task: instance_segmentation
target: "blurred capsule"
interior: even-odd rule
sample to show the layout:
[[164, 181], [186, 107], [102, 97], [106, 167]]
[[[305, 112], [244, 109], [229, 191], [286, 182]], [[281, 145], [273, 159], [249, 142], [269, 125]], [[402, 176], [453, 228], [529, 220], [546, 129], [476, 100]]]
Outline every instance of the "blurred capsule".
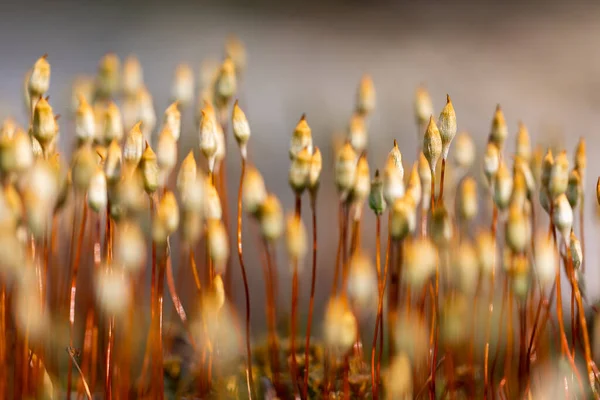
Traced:
[[572, 208], [575, 209], [578, 205], [581, 198], [583, 198], [583, 188], [581, 184], [581, 181], [579, 173], [577, 169], [573, 169], [569, 175], [568, 183], [566, 191], [566, 195], [569, 202]]
[[179, 140], [181, 131], [181, 113], [179, 110], [179, 104], [176, 100], [168, 106], [164, 113], [163, 129], [168, 128], [176, 142]]
[[551, 239], [549, 238], [547, 233], [540, 231], [536, 236], [534, 257], [537, 277], [542, 287], [548, 287], [554, 281], [558, 267], [558, 260], [554, 245]]
[[308, 180], [308, 187], [312, 194], [314, 195], [319, 188], [321, 171], [322, 169], [322, 156], [319, 148], [315, 146], [314, 151], [311, 158], [311, 162]]
[[302, 260], [306, 253], [308, 248], [308, 241], [305, 227], [301, 219], [295, 214], [289, 214], [286, 219], [286, 246], [290, 259], [297, 261], [297, 266], [299, 267], [303, 265]]
[[383, 173], [382, 181], [384, 198], [387, 204], [391, 205], [395, 203], [395, 201], [403, 197], [405, 193], [405, 189], [403, 179], [403, 169], [397, 167], [392, 157], [388, 157]]
[[531, 159], [531, 148], [529, 132], [527, 128], [524, 123], [520, 122], [518, 124], [518, 129], [516, 139], [516, 155], [522, 159], [526, 162], [529, 162]]
[[398, 240], [402, 240], [415, 231], [416, 227], [416, 207], [413, 201], [410, 197], [405, 196], [396, 200], [391, 207], [390, 234], [393, 239]]
[[185, 191], [185, 186], [196, 179], [197, 171], [197, 167], [193, 152], [194, 151], [190, 151], [183, 161], [178, 172], [177, 177], [177, 181], [176, 185], [179, 192], [181, 193]]
[[160, 244], [164, 244], [168, 236], [174, 233], [177, 229], [179, 225], [179, 210], [177, 202], [174, 195], [171, 191], [166, 191], [163, 195], [157, 206], [155, 215], [153, 220], [152, 235], [154, 241]]
[[97, 273], [94, 280], [96, 295], [99, 307], [104, 313], [111, 316], [124, 317], [129, 309], [129, 305], [132, 300], [131, 285], [125, 275], [119, 270], [113, 267], [109, 268], [105, 267], [100, 269]]
[[144, 139], [150, 141], [152, 133], [156, 125], [157, 118], [153, 103], [153, 99], [151, 93], [144, 87], [138, 91], [136, 100], [137, 104], [137, 120], [141, 122], [141, 129]]
[[431, 197], [431, 192], [432, 174], [431, 169], [427, 160], [422, 151], [419, 156], [418, 167], [419, 176], [421, 181], [422, 192], [422, 197], [424, 201], [421, 202], [421, 206], [423, 210], [428, 210], [430, 206], [430, 202], [426, 200]]
[[306, 120], [305, 114], [303, 115], [295, 128], [291, 139], [289, 151], [290, 159], [296, 158], [298, 152], [307, 147], [311, 154], [313, 150], [312, 133], [311, 129]]
[[357, 163], [355, 180], [353, 185], [352, 192], [352, 197], [354, 201], [361, 203], [369, 196], [370, 190], [370, 174], [368, 162], [366, 157], [367, 156], [363, 154], [359, 159]]
[[229, 101], [235, 93], [237, 89], [237, 81], [235, 71], [235, 65], [230, 58], [226, 58], [221, 66], [215, 82], [215, 102], [220, 107], [226, 106]]
[[138, 59], [135, 55], [129, 55], [125, 60], [123, 67], [122, 77], [123, 79], [123, 91], [125, 96], [130, 97], [134, 96], [143, 85], [144, 78], [143, 77], [143, 71], [140, 63]]
[[[180, 197], [181, 199], [181, 206], [184, 211], [190, 213], [195, 213], [202, 217], [204, 216], [207, 188], [208, 182], [201, 171], [194, 178], [181, 187]], [[218, 214], [218, 210], [214, 212]]]
[[242, 189], [242, 201], [245, 211], [256, 216], [261, 206], [267, 197], [267, 193], [265, 183], [263, 178], [259, 171], [254, 166], [249, 166], [245, 173]]
[[513, 186], [513, 180], [508, 169], [503, 161], [500, 161], [498, 170], [495, 176], [494, 183], [494, 201], [496, 205], [500, 210], [504, 210], [508, 206], [512, 192]]
[[505, 233], [505, 237], [506, 243], [511, 250], [516, 253], [520, 253], [524, 252], [530, 240], [531, 230], [528, 219], [521, 208], [517, 206], [511, 206], [509, 210]]
[[58, 133], [58, 126], [52, 109], [46, 98], [40, 97], [35, 104], [32, 124], [31, 129], [32, 136], [37, 139], [43, 149], [48, 149], [51, 143], [56, 137]]
[[276, 196], [270, 193], [266, 198], [261, 206], [259, 217], [261, 232], [264, 238], [270, 241], [275, 241], [281, 236], [283, 229], [283, 214], [280, 203]]
[[[375, 108], [376, 104], [376, 95], [374, 85], [371, 76], [365, 73], [361, 79], [357, 92], [356, 101], [356, 109], [357, 113], [364, 116], [368, 116]], [[357, 149], [358, 152], [362, 151]]]
[[301, 150], [291, 162], [289, 172], [289, 183], [292, 189], [297, 195], [301, 195], [307, 186], [309, 177], [311, 163], [312, 157], [307, 148]]
[[363, 115], [357, 114], [353, 114], [350, 120], [348, 131], [348, 140], [357, 153], [362, 153], [366, 149], [367, 145], [367, 131]]
[[455, 136], [457, 131], [456, 114], [451, 100], [449, 95], [447, 95], [447, 102], [439, 116], [438, 121], [438, 126], [441, 139], [442, 143], [442, 157], [445, 161], [447, 159], [451, 143]]
[[132, 273], [136, 273], [144, 267], [146, 256], [146, 247], [144, 235], [137, 224], [131, 221], [126, 220], [117, 224], [116, 235], [116, 239], [114, 242], [114, 247], [115, 261], [122, 266], [124, 270]]
[[469, 134], [465, 132], [461, 132], [456, 138], [455, 145], [454, 160], [457, 166], [458, 167], [467, 170], [473, 165], [475, 158], [476, 151], [474, 142]]
[[209, 254], [214, 264], [215, 271], [219, 274], [223, 274], [227, 265], [227, 260], [229, 256], [229, 243], [226, 229], [221, 220], [210, 220], [207, 224], [207, 235]]
[[[414, 162], [409, 177], [406, 191], [406, 195], [410, 197], [415, 205], [419, 205], [422, 200], [422, 194], [423, 192], [419, 175], [418, 166], [418, 162]], [[427, 202], [430, 199], [426, 199]]]
[[459, 286], [464, 294], [471, 294], [475, 293], [476, 288], [479, 277], [479, 266], [477, 254], [475, 246], [468, 240], [464, 240], [460, 244], [457, 249], [454, 250], [453, 255], [453, 264], [458, 273], [459, 281]]
[[121, 175], [121, 168], [122, 156], [121, 149], [117, 141], [118, 140], [112, 140], [108, 148], [107, 154], [104, 165], [105, 173], [108, 182], [112, 184], [116, 182], [120, 179]]
[[543, 188], [549, 189], [549, 185], [554, 164], [554, 158], [551, 150], [549, 148], [542, 161], [541, 170], [541, 174], [540, 179], [542, 189]]
[[232, 128], [234, 136], [240, 148], [241, 153], [243, 158], [245, 159], [247, 155], [247, 143], [250, 137], [251, 133], [248, 121], [244, 112], [239, 106], [238, 101], [236, 101], [234, 105], [232, 116]]
[[392, 150], [388, 153], [387, 162], [392, 164], [399, 172], [400, 176], [400, 179], [404, 180], [404, 169], [402, 161], [402, 155], [399, 148], [396, 140], [394, 138]]
[[326, 346], [336, 354], [345, 354], [355, 343], [358, 331], [358, 324], [356, 319], [351, 310], [345, 297], [338, 296], [330, 299], [325, 309], [324, 328], [324, 337]]
[[573, 211], [571, 207], [565, 194], [563, 193], [558, 196], [554, 201], [553, 208], [553, 212], [552, 219], [554, 224], [562, 235], [564, 241], [568, 244], [571, 230], [573, 225]]
[[570, 251], [574, 269], [578, 269], [581, 267], [583, 260], [583, 253], [581, 243], [574, 233], [575, 232], [571, 231], [570, 238]]
[[141, 159], [143, 154], [144, 148], [144, 138], [140, 127], [142, 123], [138, 121], [128, 133], [125, 140], [123, 151], [123, 158], [125, 162], [131, 166], [137, 166]]
[[72, 84], [71, 93], [71, 101], [70, 108], [72, 112], [76, 112], [80, 102], [79, 100], [82, 95], [88, 103], [92, 103], [94, 99], [95, 83], [93, 77], [85, 76], [77, 76], [74, 80]]
[[215, 187], [212, 183], [210, 178], [207, 177], [205, 180], [205, 189], [204, 212], [205, 218], [208, 220], [221, 220], [223, 212], [219, 195]]
[[82, 95], [79, 99], [80, 103], [75, 116], [75, 131], [77, 138], [80, 143], [91, 143], [95, 136], [96, 123], [93, 109]]
[[413, 372], [410, 359], [405, 353], [400, 353], [393, 358], [385, 376], [386, 399], [391, 400], [408, 400], [413, 399]]
[[404, 241], [404, 252], [403, 265], [406, 272], [407, 283], [416, 289], [421, 288], [435, 272], [438, 259], [437, 249], [433, 243], [429, 238], [425, 237]]
[[476, 243], [477, 255], [482, 272], [486, 275], [492, 273], [495, 269], [496, 262], [497, 258], [497, 252], [495, 239], [490, 232], [486, 231], [478, 233]]
[[168, 184], [167, 180], [177, 163], [177, 143], [169, 128], [165, 126], [159, 134], [156, 153], [159, 170], [159, 185], [164, 187]]
[[191, 67], [187, 64], [179, 64], [175, 70], [171, 92], [172, 98], [186, 108], [193, 101], [195, 88], [194, 79], [194, 73]]
[[241, 75], [245, 71], [247, 62], [247, 57], [246, 50], [244, 45], [237, 36], [230, 35], [225, 44], [225, 52], [226, 56], [232, 60], [235, 66], [235, 70], [237, 75]]
[[101, 60], [98, 67], [96, 82], [97, 94], [100, 98], [107, 99], [115, 96], [119, 89], [120, 81], [120, 61], [116, 54], [112, 53], [107, 53]]
[[200, 149], [208, 161], [209, 165], [209, 171], [213, 172], [215, 163], [215, 155], [217, 151], [217, 122], [212, 107], [205, 107], [202, 111], [202, 118], [199, 131], [200, 137]]
[[429, 123], [425, 133], [423, 144], [423, 153], [428, 162], [433, 176], [435, 176], [435, 172], [439, 158], [442, 153], [442, 140], [437, 126], [433, 119], [432, 115], [429, 120]]
[[449, 245], [453, 236], [453, 226], [448, 212], [445, 206], [442, 204], [434, 208], [431, 219], [431, 238], [437, 246], [442, 247]]
[[338, 191], [344, 200], [351, 189], [356, 177], [357, 156], [350, 143], [346, 143], [338, 153], [336, 158], [335, 169], [335, 181]]
[[586, 149], [586, 143], [584, 138], [582, 137], [578, 142], [575, 152], [574, 157], [574, 162], [575, 168], [579, 174], [582, 182], [584, 181], [587, 164]]
[[495, 145], [501, 153], [503, 149], [505, 141], [508, 135], [508, 130], [505, 118], [500, 105], [497, 105], [494, 115], [490, 132], [489, 141]]
[[159, 184], [159, 169], [156, 155], [148, 143], [146, 143], [146, 148], [143, 153], [138, 167], [141, 171], [144, 187], [146, 193], [151, 194], [155, 192], [158, 188]]
[[488, 142], [484, 155], [483, 160], [483, 167], [485, 175], [488, 181], [488, 184], [492, 182], [498, 170], [500, 163], [500, 156], [498, 148], [494, 143]]
[[104, 112], [104, 122], [103, 126], [104, 130], [103, 135], [103, 139], [104, 143], [110, 143], [113, 139], [119, 142], [122, 140], [124, 133], [123, 127], [123, 123], [120, 111], [118, 107], [114, 102], [110, 102]]
[[198, 241], [202, 234], [203, 229], [203, 225], [202, 216], [200, 212], [196, 211], [187, 211], [186, 209], [183, 213], [181, 224], [182, 224], [181, 228], [182, 240], [186, 244], [194, 245]]
[[14, 319], [17, 330], [23, 337], [26, 336], [31, 344], [40, 346], [45, 341], [49, 339], [48, 335], [51, 333], [50, 322], [50, 315], [49, 311], [42, 300], [42, 296], [38, 288], [36, 287], [37, 281], [33, 265], [23, 265], [23, 271], [20, 275], [18, 283], [14, 289], [12, 302], [14, 309]]
[[375, 267], [372, 261], [364, 251], [359, 250], [354, 252], [349, 262], [349, 267], [347, 285], [347, 291], [349, 299], [353, 305], [359, 310], [367, 310], [376, 307], [378, 295], [378, 281]]
[[433, 107], [431, 99], [429, 94], [425, 87], [419, 86], [415, 93], [415, 100], [414, 104], [415, 114], [416, 121], [418, 126], [425, 126], [425, 125], [433, 114]]
[[376, 170], [374, 177], [371, 182], [371, 186], [369, 198], [369, 205], [371, 209], [376, 215], [380, 215], [387, 209], [387, 204], [384, 198], [383, 189], [383, 182], [379, 174], [379, 170]]
[[478, 212], [478, 198], [476, 182], [472, 177], [466, 177], [462, 182], [460, 189], [460, 194], [459, 199], [458, 208], [460, 215], [465, 221], [469, 221], [473, 220], [476, 216]]
[[567, 189], [569, 178], [569, 164], [567, 156], [566, 151], [562, 150], [556, 157], [550, 173], [550, 177], [548, 186], [550, 195], [554, 198], [559, 195], [565, 193]]
[[29, 77], [27, 89], [28, 89], [28, 94], [31, 99], [34, 99], [41, 96], [48, 91], [50, 82], [51, 67], [47, 59], [47, 55], [42, 55], [35, 63], [32, 69]]
[[88, 189], [87, 196], [87, 200], [90, 208], [96, 212], [99, 212], [105, 208], [107, 204], [107, 183], [106, 178], [102, 169], [98, 167], [96, 171], [92, 176]]
[[97, 169], [96, 155], [92, 149], [88, 146], [83, 146], [78, 149], [73, 156], [71, 175], [74, 188], [84, 193], [87, 191], [92, 177]]

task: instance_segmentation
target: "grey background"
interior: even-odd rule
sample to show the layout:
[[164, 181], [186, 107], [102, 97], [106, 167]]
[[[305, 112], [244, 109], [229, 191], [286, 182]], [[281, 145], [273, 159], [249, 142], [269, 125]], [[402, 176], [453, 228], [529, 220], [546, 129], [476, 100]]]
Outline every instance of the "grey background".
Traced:
[[[249, 67], [239, 95], [252, 127], [250, 157], [263, 173], [270, 189], [279, 195], [286, 209], [293, 208], [293, 196], [287, 186], [287, 146], [291, 132], [301, 114], [306, 113], [313, 130], [314, 140], [326, 153], [325, 165], [331, 165], [331, 134], [344, 129], [353, 106], [356, 86], [363, 72], [371, 73], [376, 86], [378, 106], [370, 125], [369, 158], [373, 169], [381, 164], [395, 137], [404, 153], [407, 170], [412, 162], [417, 141], [412, 113], [414, 87], [424, 81], [432, 94], [436, 111], [443, 106], [446, 92], [451, 95], [457, 111], [459, 129], [473, 133], [481, 149], [496, 103], [502, 104], [512, 134], [519, 119], [529, 126], [534, 141], [556, 136], [571, 151], [580, 135], [588, 141], [587, 212], [587, 288], [595, 297], [600, 289], [596, 264], [600, 251], [594, 242], [598, 237], [597, 224], [592, 223], [595, 207], [594, 190], [599, 162], [596, 154], [599, 148], [597, 117], [600, 100], [599, 8], [581, 3], [555, 4], [483, 2], [330, 2], [176, 2], [37, 2], [4, 3], [0, 10], [0, 116], [15, 115], [23, 122], [22, 81], [24, 73], [41, 54], [48, 53], [52, 66], [51, 101], [57, 111], [66, 114], [70, 98], [70, 81], [78, 73], [94, 74], [100, 56], [112, 50], [122, 58], [134, 52], [142, 62], [146, 83], [153, 94], [158, 116], [167, 105], [173, 72], [179, 62], [189, 62], [197, 71], [202, 59], [221, 56], [224, 40], [231, 31], [240, 37], [248, 49]], [[330, 172], [325, 174], [319, 201], [320, 238], [318, 304], [323, 304], [330, 287], [336, 242], [336, 200]], [[245, 222], [245, 237], [255, 326], [264, 326], [264, 296], [262, 276], [249, 223]], [[232, 212], [240, 168], [235, 146], [229, 141], [229, 192]], [[278, 253], [282, 295], [289, 293], [290, 279], [282, 247]], [[365, 247], [374, 249], [374, 218], [367, 212], [363, 234]], [[189, 109], [183, 126], [185, 146], [196, 145], [196, 135]], [[301, 277], [301, 304], [306, 310], [310, 270], [308, 261]], [[237, 260], [234, 254], [233, 270], [238, 305], [243, 298]], [[64, 141], [69, 139], [68, 119], [62, 121]], [[286, 295], [279, 303], [287, 310], [289, 301]]]

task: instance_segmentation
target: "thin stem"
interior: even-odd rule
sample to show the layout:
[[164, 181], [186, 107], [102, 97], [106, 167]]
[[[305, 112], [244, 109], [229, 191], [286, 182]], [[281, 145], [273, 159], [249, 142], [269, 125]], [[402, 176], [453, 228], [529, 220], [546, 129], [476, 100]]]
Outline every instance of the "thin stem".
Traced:
[[[372, 344], [371, 361], [371, 368], [372, 390], [374, 399], [378, 399], [378, 373], [376, 378], [375, 372], [376, 368], [375, 363], [375, 353], [377, 348], [378, 332], [381, 334], [383, 327], [380, 327], [383, 311], [383, 299], [387, 278], [388, 263], [385, 264], [383, 275], [381, 274], [380, 259], [381, 236], [380, 229], [380, 216], [376, 215], [376, 263], [379, 282], [378, 305], [376, 320], [375, 325], [375, 330]], [[377, 368], [378, 370], [381, 363], [381, 355], [378, 359]], [[380, 344], [380, 350], [383, 345], [382, 341]]]
[[291, 377], [294, 393], [298, 393], [298, 384], [296, 350], [295, 340], [296, 334], [297, 311], [298, 297], [298, 261], [296, 257], [293, 261], [293, 272], [292, 287], [291, 320], [290, 343], [291, 365]]
[[[77, 245], [74, 262], [72, 266], [72, 272], [70, 288], [69, 317], [70, 330], [69, 333], [69, 345], [73, 347], [74, 326], [75, 316], [76, 283], [80, 261], [83, 240], [87, 216], [87, 202], [84, 196], [83, 204], [82, 218], [79, 229], [79, 233], [77, 241]], [[70, 358], [68, 365], [67, 390], [67, 398], [70, 397], [72, 382], [72, 361]]]
[[265, 278], [267, 303], [267, 317], [269, 336], [269, 348], [271, 368], [273, 372], [273, 382], [276, 389], [279, 389], [279, 360], [277, 340], [276, 329], [276, 320], [275, 297], [274, 289], [275, 283], [274, 281], [272, 260], [268, 242], [264, 239], [263, 243], [266, 261], [266, 267], [263, 262], [263, 270]]
[[[507, 345], [504, 364], [504, 376], [510, 379], [511, 377], [511, 373], [513, 346], [513, 336], [514, 332], [513, 327], [513, 294], [512, 287], [509, 283], [508, 290], [509, 290], [508, 297], [508, 307], [507, 318], [508, 322], [507, 329]], [[507, 390], [509, 389], [507, 385]]]
[[435, 368], [437, 361], [437, 356], [438, 348], [437, 343], [438, 335], [437, 316], [438, 312], [439, 286], [439, 258], [436, 264], [435, 279], [435, 283], [434, 292], [432, 298], [432, 315], [430, 337], [430, 353], [432, 350], [433, 354], [432, 359], [430, 367], [432, 378], [430, 384], [430, 397], [435, 398], [436, 389], [435, 388], [435, 383], [436, 379], [435, 372]]
[[585, 221], [584, 214], [584, 201], [585, 195], [584, 197], [583, 192], [580, 199], [579, 211], [579, 215], [580, 225], [579, 223], [580, 231], [580, 240], [582, 251], [582, 263], [581, 265], [582, 273], [585, 274], [585, 266], [586, 262], [585, 251], [585, 238], [584, 219]]
[[441, 168], [440, 187], [440, 191], [439, 191], [437, 203], [441, 204], [443, 203], [444, 185], [445, 177], [446, 163], [446, 159], [442, 157]]
[[164, 284], [166, 265], [166, 254], [162, 255], [160, 264], [158, 268], [156, 304], [155, 305], [157, 309], [154, 340], [155, 347], [154, 364], [154, 375], [153, 379], [156, 384], [155, 388], [158, 395], [162, 398], [164, 391], [163, 366], [163, 306]]
[[69, 355], [71, 362], [74, 364], [78, 371], [80, 375], [84, 389], [89, 400], [92, 400], [92, 396], [88, 385], [84, 375], [81, 369], [74, 356], [74, 351], [72, 347], [68, 347], [70, 348], [67, 348], [67, 352]]
[[396, 320], [398, 309], [398, 302], [400, 282], [400, 267], [402, 263], [402, 241], [395, 240], [391, 245], [394, 246], [396, 259], [392, 261], [392, 268], [390, 274], [390, 290], [388, 294], [388, 327], [389, 361], [395, 355], [395, 348], [393, 340], [393, 333], [394, 323]]
[[577, 279], [574, 273], [570, 248], [565, 242], [567, 257], [567, 269], [571, 271], [571, 281], [577, 304], [579, 310], [578, 314], [583, 338], [584, 352], [586, 363], [586, 368], [588, 373], [588, 377], [592, 391], [595, 397], [597, 397], [597, 392], [595, 384], [595, 375], [592, 367], [593, 363], [590, 346], [590, 344], [586, 318], [580, 291]]
[[241, 158], [241, 173], [238, 193], [237, 212], [237, 251], [244, 285], [244, 289], [246, 309], [246, 351], [247, 355], [246, 370], [246, 378], [248, 395], [251, 400], [253, 393], [252, 359], [250, 340], [250, 304], [249, 291], [245, 267], [243, 258], [242, 241], [242, 191], [246, 165], [246, 161], [244, 157]]
[[112, 371], [111, 373], [112, 365], [112, 356], [114, 341], [114, 326], [115, 324], [114, 317], [110, 317], [108, 329], [108, 342], [106, 351], [105, 362], [105, 399], [108, 400], [112, 399]]
[[[503, 289], [501, 306], [499, 320], [501, 325], [504, 316], [505, 308], [507, 301], [509, 293], [508, 292], [508, 280], [505, 276], [504, 279]], [[500, 346], [496, 346], [496, 350], [494, 356], [490, 372], [490, 384], [493, 388], [493, 380], [494, 376], [495, 368], [497, 364], [499, 354]], [[492, 388], [492, 399], [494, 397]]]
[[342, 213], [343, 206], [343, 202], [340, 200], [338, 210], [338, 237], [339, 235], [338, 241], [334, 271], [334, 274], [332, 290], [332, 295], [334, 298], [337, 294], [339, 276], [340, 264], [340, 260], [342, 248], [343, 232], [343, 211]]
[[6, 345], [7, 341], [6, 318], [6, 287], [4, 283], [1, 283], [0, 296], [0, 395], [4, 398], [8, 398], [7, 387], [7, 378], [8, 374], [6, 362], [7, 360], [7, 347]]
[[309, 371], [310, 339], [314, 304], [314, 300], [316, 281], [317, 251], [317, 229], [316, 206], [316, 193], [311, 193], [311, 204], [312, 220], [313, 242], [312, 263], [311, 280], [311, 284], [309, 306], [306, 335], [305, 351], [304, 392], [304, 398], [308, 398], [308, 383]]

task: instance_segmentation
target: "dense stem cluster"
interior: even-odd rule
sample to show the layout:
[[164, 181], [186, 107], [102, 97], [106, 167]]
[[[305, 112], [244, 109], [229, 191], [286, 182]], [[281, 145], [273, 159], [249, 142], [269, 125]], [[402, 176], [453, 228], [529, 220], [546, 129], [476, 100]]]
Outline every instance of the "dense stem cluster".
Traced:
[[[247, 59], [243, 44], [230, 37], [222, 64], [204, 70], [197, 86], [190, 66], [182, 64], [175, 70], [171, 101], [159, 119], [139, 61], [131, 56], [122, 64], [114, 53], [101, 58], [95, 80], [75, 80], [73, 114], [59, 122], [47, 94], [50, 87], [50, 62], [46, 55], [37, 60], [26, 76], [24, 126], [8, 117], [0, 129], [0, 398], [94, 398], [103, 394], [105, 399], [222, 398], [332, 398], [546, 398], [564, 394], [565, 398], [599, 398], [598, 370], [595, 364], [584, 289], [585, 243], [584, 214], [586, 159], [584, 138], [577, 145], [572, 169], [566, 150], [531, 148], [529, 131], [519, 122], [514, 155], [506, 151], [509, 130], [501, 106], [495, 109], [486, 146], [480, 157], [469, 133], [457, 133], [457, 113], [449, 95], [437, 119], [431, 98], [423, 85], [416, 90], [414, 107], [420, 147], [412, 164], [405, 165], [402, 137], [395, 140], [387, 158], [367, 153], [371, 115], [376, 111], [375, 85], [368, 74], [361, 78], [343, 143], [333, 150], [333, 176], [337, 197], [332, 205], [319, 197], [324, 156], [314, 143], [308, 116], [303, 114], [290, 134], [288, 181], [295, 203], [282, 205], [253, 164], [250, 150], [251, 126], [237, 98]], [[323, 285], [319, 228], [338, 225], [332, 286]], [[227, 138], [230, 132], [239, 148], [241, 164], [235, 215], [228, 208]], [[236, 309], [230, 249], [234, 242], [243, 286], [243, 309]], [[255, 293], [264, 290], [266, 326], [253, 326], [261, 309], [250, 307]], [[198, 149], [183, 149], [178, 139], [192, 131], [198, 134]], [[322, 320], [315, 320], [316, 293], [328, 293]], [[195, 128], [182, 123], [198, 92]], [[276, 249], [284, 243], [289, 270], [278, 270]], [[72, 133], [67, 140], [74, 148], [66, 157], [60, 152], [58, 136]], [[310, 287], [301, 285], [306, 259], [310, 260]], [[250, 288], [249, 277], [262, 274], [264, 288]], [[368, 249], [362, 237], [373, 234], [376, 251]], [[243, 253], [247, 248], [257, 248], [260, 262]], [[279, 280], [291, 282], [290, 294], [279, 290]], [[319, 214], [319, 209], [334, 206], [339, 212]], [[372, 175], [369, 161], [379, 165]]]

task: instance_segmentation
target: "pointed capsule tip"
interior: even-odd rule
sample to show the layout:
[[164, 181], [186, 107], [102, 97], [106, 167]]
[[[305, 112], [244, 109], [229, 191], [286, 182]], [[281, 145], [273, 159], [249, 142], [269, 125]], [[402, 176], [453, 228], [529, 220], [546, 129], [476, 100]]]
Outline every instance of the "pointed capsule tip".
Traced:
[[447, 94], [447, 104], [450, 104], [452, 102], [449, 94]]

